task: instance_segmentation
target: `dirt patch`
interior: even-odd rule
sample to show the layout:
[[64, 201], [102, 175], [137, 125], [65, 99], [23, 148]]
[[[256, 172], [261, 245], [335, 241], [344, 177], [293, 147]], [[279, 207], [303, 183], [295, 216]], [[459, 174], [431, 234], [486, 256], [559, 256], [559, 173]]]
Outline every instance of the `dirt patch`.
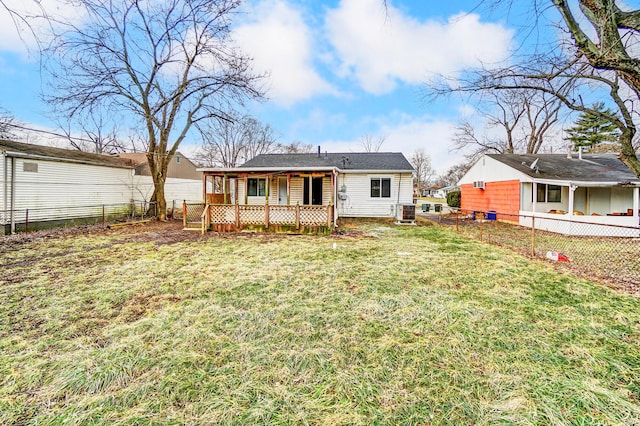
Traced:
[[177, 303], [185, 299], [174, 294], [163, 294], [143, 293], [134, 296], [125, 303], [119, 315], [125, 322], [133, 322], [145, 315], [148, 311], [157, 310], [168, 304]]

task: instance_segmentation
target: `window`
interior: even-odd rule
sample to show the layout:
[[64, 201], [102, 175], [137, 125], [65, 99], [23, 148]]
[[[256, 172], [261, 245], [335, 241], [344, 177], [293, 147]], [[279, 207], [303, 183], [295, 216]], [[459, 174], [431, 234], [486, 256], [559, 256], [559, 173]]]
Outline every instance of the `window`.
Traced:
[[176, 163], [180, 163], [180, 156], [176, 156], [175, 159], [176, 159]]
[[248, 178], [248, 196], [266, 196], [266, 180], [263, 178]]
[[561, 202], [561, 195], [562, 191], [561, 186], [557, 185], [537, 184], [537, 202], [542, 202], [557, 203]]
[[547, 192], [547, 202], [561, 202], [561, 187], [557, 185], [548, 185]]
[[371, 178], [371, 198], [391, 198], [391, 178]]

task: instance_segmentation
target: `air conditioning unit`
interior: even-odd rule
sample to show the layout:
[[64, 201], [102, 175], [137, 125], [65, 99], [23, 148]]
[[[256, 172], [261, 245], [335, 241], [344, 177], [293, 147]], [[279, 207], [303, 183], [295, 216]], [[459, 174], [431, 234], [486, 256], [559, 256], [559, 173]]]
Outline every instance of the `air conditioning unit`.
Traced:
[[473, 186], [474, 188], [483, 189], [484, 191], [485, 187], [485, 182], [483, 181], [475, 181], [473, 182]]
[[415, 221], [415, 204], [398, 204], [396, 208], [396, 220], [401, 221], [406, 221], [411, 222]]

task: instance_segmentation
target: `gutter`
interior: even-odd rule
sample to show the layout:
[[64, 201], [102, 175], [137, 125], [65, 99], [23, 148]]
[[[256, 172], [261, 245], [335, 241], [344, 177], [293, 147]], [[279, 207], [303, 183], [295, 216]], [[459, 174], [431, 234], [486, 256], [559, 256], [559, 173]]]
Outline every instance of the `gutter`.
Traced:
[[92, 161], [80, 160], [58, 157], [53, 157], [35, 154], [29, 154], [20, 152], [16, 152], [4, 151], [4, 154], [12, 158], [21, 158], [39, 160], [48, 161], [52, 161], [68, 163], [81, 164], [91, 165], [104, 167], [108, 167], [130, 169], [136, 169], [132, 166], [118, 165], [114, 164], [102, 163], [96, 161]]

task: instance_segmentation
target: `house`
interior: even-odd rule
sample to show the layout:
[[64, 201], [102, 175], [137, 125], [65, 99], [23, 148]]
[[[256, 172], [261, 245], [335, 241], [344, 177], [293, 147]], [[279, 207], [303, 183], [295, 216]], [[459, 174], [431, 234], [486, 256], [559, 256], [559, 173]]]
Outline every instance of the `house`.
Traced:
[[[135, 154], [130, 158], [126, 155], [118, 156], [85, 152], [4, 140], [0, 140], [0, 234], [12, 233], [28, 224], [34, 227], [52, 226], [83, 218], [102, 217], [106, 210], [126, 207], [133, 200], [147, 202], [154, 190], [151, 178], [139, 161], [134, 161], [136, 157], [145, 154]], [[168, 200], [175, 199], [181, 204], [184, 199], [201, 199], [202, 174], [195, 171], [195, 166], [186, 159], [182, 159], [190, 172], [179, 170], [176, 177], [167, 180]]]
[[[178, 151], [170, 161], [167, 170], [167, 178], [165, 181], [165, 199], [169, 208], [181, 206], [184, 200], [194, 201], [201, 199], [202, 193], [202, 182], [203, 176], [202, 172], [197, 170], [197, 166], [190, 160]], [[137, 197], [147, 200], [152, 196], [154, 188], [146, 153], [123, 153], [118, 156], [132, 161], [135, 167], [135, 176], [134, 180], [136, 185]]]
[[460, 190], [460, 188], [456, 185], [450, 185], [452, 186], [441, 187], [437, 188], [433, 193], [433, 197], [436, 198], [447, 198], [447, 194], [450, 192]]
[[442, 187], [439, 185], [435, 185], [427, 187], [426, 188], [422, 190], [422, 196], [425, 197], [443, 198], [442, 196], [438, 196], [438, 190]]
[[[241, 229], [247, 223], [268, 226], [278, 224], [289, 226], [334, 227], [340, 217], [402, 217], [403, 212], [408, 216], [413, 205], [413, 168], [402, 153], [323, 153], [290, 154], [261, 154], [239, 167], [222, 169], [214, 168], [198, 169], [204, 172], [204, 199], [217, 212], [211, 212], [211, 223], [214, 229]], [[240, 216], [249, 217], [248, 210], [253, 211], [254, 218], [246, 222]], [[234, 214], [228, 206], [239, 206]]]
[[[618, 232], [612, 225], [638, 228], [640, 203], [640, 179], [614, 154], [575, 154], [530, 154], [526, 155], [506, 154], [487, 154], [471, 167], [458, 183], [461, 188], [461, 209], [468, 211], [496, 211], [498, 219], [513, 221], [523, 226], [531, 226], [534, 216], [536, 229], [540, 229], [574, 235], [589, 235], [616, 236]], [[597, 224], [592, 226], [579, 225], [584, 223]]]

